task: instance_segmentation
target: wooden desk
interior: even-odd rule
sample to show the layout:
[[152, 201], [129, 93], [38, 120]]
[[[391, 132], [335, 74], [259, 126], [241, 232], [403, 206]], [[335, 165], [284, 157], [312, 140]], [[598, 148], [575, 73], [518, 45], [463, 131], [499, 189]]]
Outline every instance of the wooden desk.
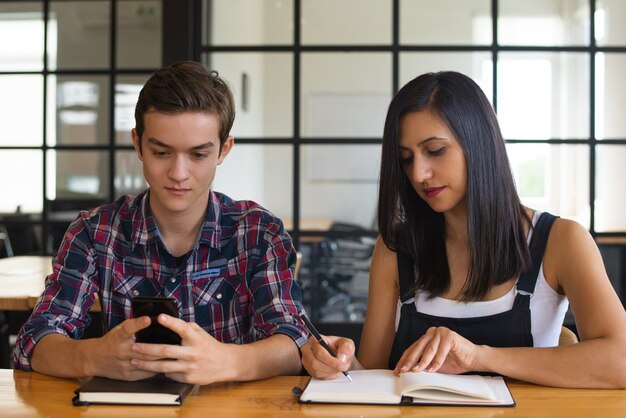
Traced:
[[549, 388], [516, 382], [508, 384], [517, 403], [516, 407], [499, 408], [495, 407], [388, 406], [340, 405], [301, 405], [291, 393], [292, 386], [304, 386], [308, 378], [291, 376], [277, 377], [257, 382], [217, 384], [201, 387], [187, 398], [181, 407], [105, 406], [74, 407], [71, 403], [73, 392], [79, 385], [78, 380], [52, 378], [41, 374], [0, 369], [0, 416], [16, 418], [25, 417], [78, 417], [87, 418], [94, 417], [155, 418], [166, 417], [203, 418], [208, 416], [236, 418], [243, 417], [413, 417], [457, 417], [461, 418], [488, 417], [624, 417], [626, 410], [626, 390], [593, 390]]

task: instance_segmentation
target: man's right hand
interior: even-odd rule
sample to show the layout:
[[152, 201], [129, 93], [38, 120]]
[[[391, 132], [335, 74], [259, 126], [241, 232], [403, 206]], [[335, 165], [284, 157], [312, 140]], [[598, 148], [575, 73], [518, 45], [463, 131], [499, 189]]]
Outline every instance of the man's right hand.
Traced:
[[102, 337], [94, 340], [95, 345], [95, 349], [93, 353], [88, 355], [91, 365], [87, 365], [90, 374], [115, 379], [131, 381], [148, 378], [156, 374], [155, 373], [138, 369], [131, 365], [131, 359], [154, 360], [154, 358], [139, 354], [132, 351], [131, 347], [135, 341], [135, 333], [142, 329], [147, 328], [150, 324], [150, 317], [143, 316], [138, 318], [128, 319], [115, 327]]
[[349, 370], [354, 359], [355, 346], [353, 341], [348, 338], [333, 336], [322, 336], [328, 345], [336, 355], [335, 358], [314, 339], [316, 338], [310, 338], [308, 342], [301, 348], [303, 366], [311, 376], [321, 379], [333, 379], [338, 377], [344, 371]]

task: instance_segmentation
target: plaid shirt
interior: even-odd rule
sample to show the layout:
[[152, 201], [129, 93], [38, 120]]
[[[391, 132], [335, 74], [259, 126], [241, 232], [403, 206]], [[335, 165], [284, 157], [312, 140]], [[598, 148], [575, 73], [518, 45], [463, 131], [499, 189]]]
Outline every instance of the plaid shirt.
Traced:
[[180, 317], [186, 321], [197, 323], [218, 340], [227, 343], [250, 343], [279, 333], [289, 336], [299, 347], [306, 342], [307, 332], [297, 313], [301, 306], [301, 290], [293, 278], [296, 259], [295, 249], [280, 220], [254, 202], [234, 201], [221, 193], [211, 192], [206, 217], [194, 246], [187, 259], [177, 266], [176, 259], [165, 247], [149, 208], [149, 190], [136, 197], [126, 196], [111, 204], [83, 212], [68, 228], [58, 253], [53, 261], [53, 273], [46, 278], [45, 289], [32, 314], [19, 333], [13, 354], [15, 368], [31, 370], [30, 361], [35, 345], [45, 335], [56, 333], [79, 339], [91, 320], [89, 311], [98, 293], [101, 305], [105, 332], [131, 317], [131, 299], [135, 296], [166, 296], [178, 300]]

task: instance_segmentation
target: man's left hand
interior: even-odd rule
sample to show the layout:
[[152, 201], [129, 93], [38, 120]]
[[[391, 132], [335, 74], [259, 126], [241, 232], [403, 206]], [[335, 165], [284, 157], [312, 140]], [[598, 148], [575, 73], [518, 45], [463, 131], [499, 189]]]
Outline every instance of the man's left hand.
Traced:
[[172, 330], [181, 336], [182, 340], [181, 345], [134, 343], [132, 347], [132, 351], [143, 356], [153, 356], [157, 360], [148, 360], [132, 359], [131, 364], [136, 368], [159, 373], [163, 373], [172, 380], [203, 385], [215, 382], [233, 380], [238, 362], [235, 360], [236, 352], [236, 345], [221, 343], [195, 323], [185, 321], [161, 313], [157, 319], [160, 324]]

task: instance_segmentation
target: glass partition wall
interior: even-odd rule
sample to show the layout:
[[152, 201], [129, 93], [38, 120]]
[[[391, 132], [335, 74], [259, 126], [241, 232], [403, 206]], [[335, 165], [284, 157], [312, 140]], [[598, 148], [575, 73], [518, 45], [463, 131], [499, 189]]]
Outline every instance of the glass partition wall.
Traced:
[[112, 200], [125, 193], [135, 193], [144, 189], [146, 185], [131, 145], [130, 130], [134, 125], [134, 108], [139, 90], [152, 71], [161, 65], [162, 2], [153, 0], [90, 0], [86, 1], [0, 1], [0, 181], [2, 197], [0, 201], [0, 222], [6, 224], [14, 254], [49, 253], [56, 251], [66, 227], [81, 209], [87, 209]]
[[600, 240], [626, 236], [626, 171], [626, 121], [620, 117], [626, 95], [626, 80], [618, 75], [626, 71], [626, 30], [620, 22], [626, 17], [623, 1], [575, 0], [290, 0], [204, 0], [201, 61], [227, 78], [236, 93], [237, 115], [233, 132], [239, 149], [218, 173], [214, 188], [236, 196], [250, 196], [284, 219], [304, 256], [301, 277], [307, 310], [318, 323], [362, 322], [367, 298], [369, 260], [376, 235], [376, 214], [380, 145], [386, 109], [393, 94], [410, 79], [427, 71], [454, 70], [469, 75], [483, 88], [497, 111], [506, 140], [518, 189], [524, 204], [581, 222]]

